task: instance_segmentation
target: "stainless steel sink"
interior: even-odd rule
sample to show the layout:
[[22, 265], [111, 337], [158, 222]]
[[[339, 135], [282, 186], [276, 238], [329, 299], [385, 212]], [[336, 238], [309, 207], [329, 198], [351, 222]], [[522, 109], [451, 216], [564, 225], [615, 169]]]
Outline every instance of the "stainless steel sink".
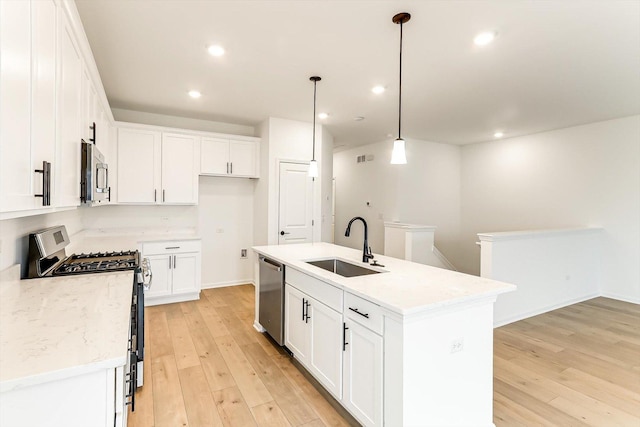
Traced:
[[378, 271], [347, 262], [336, 258], [328, 259], [310, 261], [305, 261], [309, 264], [313, 265], [344, 277], [353, 277], [373, 274], [382, 273]]

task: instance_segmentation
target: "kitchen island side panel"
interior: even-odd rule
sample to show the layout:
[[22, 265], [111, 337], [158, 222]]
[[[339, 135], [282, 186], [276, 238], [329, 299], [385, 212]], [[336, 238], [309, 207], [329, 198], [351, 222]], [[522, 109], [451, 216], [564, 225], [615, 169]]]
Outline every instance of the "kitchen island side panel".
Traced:
[[403, 321], [385, 318], [385, 425], [422, 426], [492, 426], [493, 390], [493, 306], [495, 298], [466, 306], [454, 311], [443, 311]]

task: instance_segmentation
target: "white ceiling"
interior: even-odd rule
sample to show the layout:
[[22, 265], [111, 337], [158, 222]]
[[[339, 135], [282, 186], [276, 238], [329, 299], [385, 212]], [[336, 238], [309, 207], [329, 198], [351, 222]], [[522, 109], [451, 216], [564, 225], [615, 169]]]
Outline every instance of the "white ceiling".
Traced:
[[[269, 116], [306, 121], [312, 121], [313, 86], [308, 77], [318, 74], [318, 110], [331, 113], [323, 122], [335, 138], [335, 146], [379, 142], [397, 134], [399, 27], [390, 20], [396, 12], [409, 11], [413, 17], [404, 27], [403, 74], [403, 137], [459, 144], [490, 140], [495, 130], [504, 130], [506, 138], [640, 113], [640, 2], [636, 0], [556, 1], [366, 1], [332, 0], [304, 1], [76, 0], [111, 107], [255, 126]], [[500, 33], [494, 43], [481, 49], [471, 41], [478, 32], [490, 29]], [[206, 46], [215, 42], [224, 46], [228, 54], [218, 59], [207, 54]], [[383, 95], [374, 95], [370, 89], [378, 84], [388, 87]], [[198, 89], [204, 95], [195, 101], [186, 95], [189, 90]], [[356, 116], [365, 116], [365, 121], [353, 121]]]

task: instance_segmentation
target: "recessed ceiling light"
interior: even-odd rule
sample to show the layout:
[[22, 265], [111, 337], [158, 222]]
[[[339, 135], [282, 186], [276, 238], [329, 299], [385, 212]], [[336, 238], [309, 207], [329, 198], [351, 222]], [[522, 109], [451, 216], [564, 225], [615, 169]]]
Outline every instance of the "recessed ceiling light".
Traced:
[[383, 86], [377, 85], [379, 86], [375, 86], [372, 88], [372, 92], [375, 94], [380, 94], [384, 92], [385, 91], [385, 87]]
[[498, 131], [494, 133], [494, 137], [497, 138], [502, 138], [504, 135], [504, 133], [500, 131]]
[[208, 52], [213, 56], [219, 57], [225, 54], [225, 51], [223, 47], [219, 45], [210, 45], [208, 48]]
[[326, 119], [330, 116], [329, 115], [328, 113], [323, 112], [318, 114], [318, 118], [322, 119]]
[[495, 31], [484, 31], [486, 32], [479, 33], [474, 39], [474, 44], [478, 45], [479, 46], [484, 46], [489, 44], [496, 38], [497, 34]]
[[188, 92], [188, 95], [193, 98], [199, 98], [203, 95], [198, 91], [194, 90], [192, 90]]
[[356, 116], [355, 118], [354, 116], [354, 121], [362, 121], [366, 118], [362, 116]]

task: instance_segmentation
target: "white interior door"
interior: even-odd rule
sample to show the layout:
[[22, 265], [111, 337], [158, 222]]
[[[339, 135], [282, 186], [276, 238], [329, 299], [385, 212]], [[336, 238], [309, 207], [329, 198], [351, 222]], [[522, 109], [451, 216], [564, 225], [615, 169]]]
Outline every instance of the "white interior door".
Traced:
[[312, 204], [313, 180], [308, 175], [308, 164], [280, 162], [279, 171], [279, 219], [278, 244], [303, 243], [312, 243]]

